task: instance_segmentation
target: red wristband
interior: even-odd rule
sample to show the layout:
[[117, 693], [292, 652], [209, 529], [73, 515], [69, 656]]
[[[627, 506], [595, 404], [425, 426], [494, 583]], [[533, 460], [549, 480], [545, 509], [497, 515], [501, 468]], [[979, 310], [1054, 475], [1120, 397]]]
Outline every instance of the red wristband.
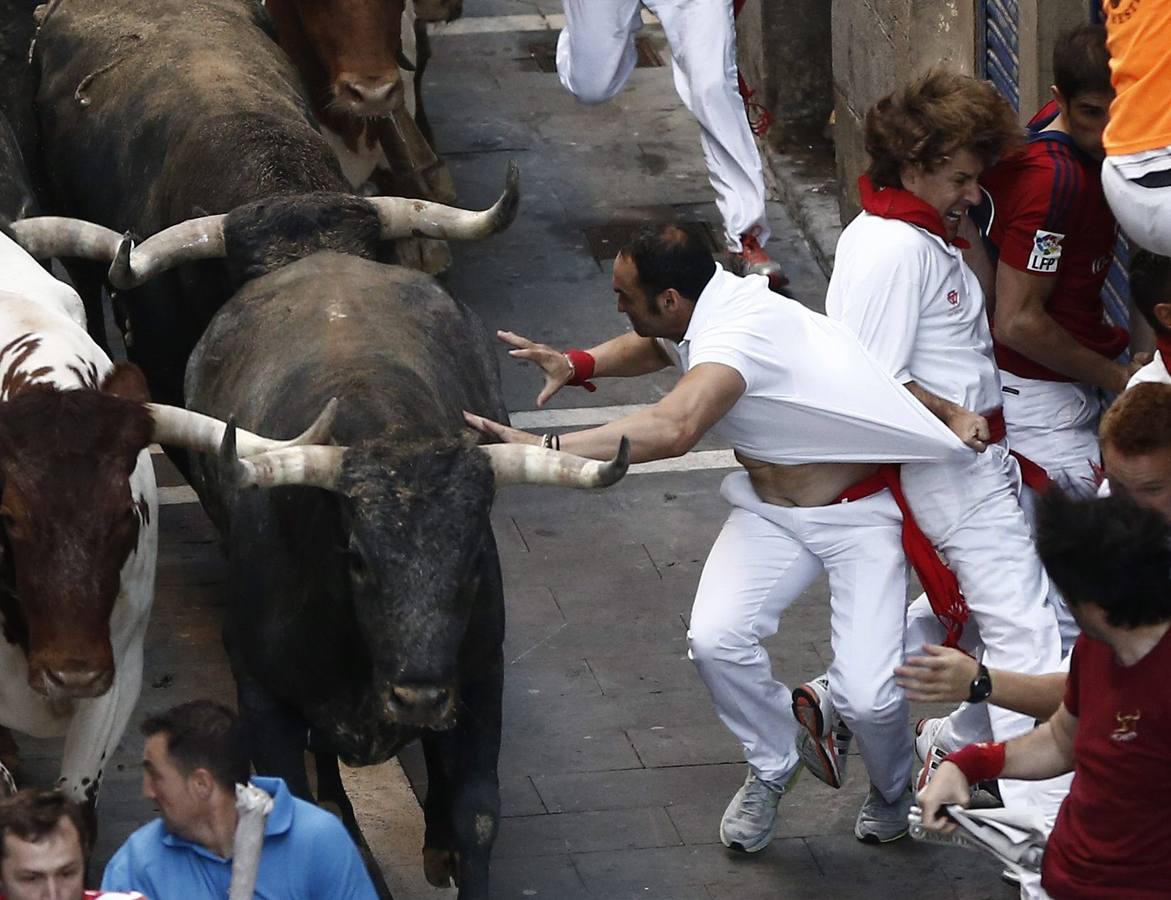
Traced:
[[982, 742], [969, 745], [944, 757], [943, 762], [950, 762], [959, 768], [970, 784], [997, 779], [1005, 767], [1005, 744], [1001, 742], [994, 743]]
[[573, 369], [573, 375], [567, 383], [576, 386], [581, 386], [590, 392], [596, 391], [596, 386], [588, 381], [593, 377], [596, 365], [596, 358], [588, 352], [578, 349], [570, 349], [563, 352]]

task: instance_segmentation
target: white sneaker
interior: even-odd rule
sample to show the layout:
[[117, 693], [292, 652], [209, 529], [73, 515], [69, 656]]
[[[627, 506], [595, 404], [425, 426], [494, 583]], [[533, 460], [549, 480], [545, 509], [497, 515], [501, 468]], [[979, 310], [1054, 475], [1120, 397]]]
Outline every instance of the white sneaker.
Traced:
[[835, 789], [840, 788], [844, 780], [848, 749], [853, 735], [834, 710], [827, 675], [821, 675], [792, 690], [792, 711], [799, 724], [803, 726], [805, 732], [798, 734], [797, 751], [801, 760], [814, 776]]
[[754, 853], [764, 849], [771, 841], [775, 834], [777, 807], [781, 796], [785, 794], [795, 781], [797, 772], [783, 786], [776, 786], [760, 780], [755, 771], [751, 769], [744, 783], [733, 797], [722, 818], [719, 831], [721, 842], [730, 849], [747, 853]]
[[916, 726], [915, 745], [915, 753], [922, 765], [915, 782], [916, 793], [925, 787], [949, 750], [938, 745], [937, 740], [940, 732], [947, 722], [947, 718], [922, 719]]

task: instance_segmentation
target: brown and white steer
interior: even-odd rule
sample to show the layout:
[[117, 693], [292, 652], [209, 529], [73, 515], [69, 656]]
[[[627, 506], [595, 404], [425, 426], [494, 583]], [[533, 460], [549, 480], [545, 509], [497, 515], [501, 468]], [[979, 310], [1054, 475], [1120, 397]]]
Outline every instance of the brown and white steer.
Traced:
[[[0, 234], [0, 528], [0, 726], [38, 737], [66, 736], [58, 785], [72, 798], [93, 807], [106, 761], [124, 732], [140, 691], [145, 631], [153, 596], [158, 538], [157, 492], [148, 446], [161, 439], [204, 451], [218, 448], [224, 424], [183, 410], [149, 404], [144, 378], [132, 364], [114, 364], [88, 335], [81, 300], [72, 288], [52, 277], [16, 240], [50, 255], [65, 252], [56, 219], [31, 220], [11, 226], [16, 239]], [[120, 236], [89, 225], [88, 248], [76, 254], [111, 257]], [[299, 442], [322, 438], [329, 425], [329, 410]], [[14, 787], [9, 773], [0, 766], [0, 795]], [[252, 452], [281, 444], [256, 438]]]

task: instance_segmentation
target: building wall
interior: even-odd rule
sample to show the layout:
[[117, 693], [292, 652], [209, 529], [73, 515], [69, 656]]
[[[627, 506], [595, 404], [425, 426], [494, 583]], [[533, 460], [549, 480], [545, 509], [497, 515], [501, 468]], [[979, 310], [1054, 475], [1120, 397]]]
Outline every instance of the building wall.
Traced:
[[766, 138], [779, 149], [793, 144], [806, 144], [824, 139], [823, 134], [833, 108], [830, 9], [825, 0], [747, 0], [737, 20], [739, 63], [745, 79], [758, 93], [754, 99], [768, 109], [776, 122]]
[[863, 125], [866, 111], [884, 95], [935, 65], [943, 65], [971, 75], [975, 70], [975, 20], [972, 0], [832, 0], [833, 85], [835, 104], [835, 139], [838, 177], [841, 187], [840, 206], [843, 222], [853, 218], [858, 212], [856, 181], [867, 165], [863, 141]]
[[[968, 74], [983, 75], [984, 49], [979, 43], [982, 0], [832, 0], [832, 46], [836, 157], [839, 181], [842, 187], [840, 206], [843, 222], [858, 214], [856, 180], [867, 164], [861, 131], [866, 110], [883, 96], [932, 66], [943, 65]], [[1018, 38], [1020, 111], [1023, 122], [1048, 99], [1052, 78], [1051, 55], [1061, 30], [1089, 19], [1087, 0], [1019, 0]]]

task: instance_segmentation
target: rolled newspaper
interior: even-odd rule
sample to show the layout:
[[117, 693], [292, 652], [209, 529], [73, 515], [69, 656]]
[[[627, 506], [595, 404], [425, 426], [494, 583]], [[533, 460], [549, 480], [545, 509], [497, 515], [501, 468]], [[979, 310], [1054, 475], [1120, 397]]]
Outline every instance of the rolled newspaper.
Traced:
[[229, 900], [252, 900], [260, 862], [266, 819], [273, 806], [272, 796], [253, 785], [236, 784], [236, 805], [238, 820], [234, 840]]
[[947, 805], [946, 815], [958, 826], [950, 835], [923, 826], [920, 807], [912, 805], [908, 819], [912, 838], [931, 842], [942, 843], [992, 854], [1005, 865], [1017, 871], [1039, 873], [1047, 839], [1043, 816], [1035, 809], [993, 809], [969, 810], [956, 805]]

